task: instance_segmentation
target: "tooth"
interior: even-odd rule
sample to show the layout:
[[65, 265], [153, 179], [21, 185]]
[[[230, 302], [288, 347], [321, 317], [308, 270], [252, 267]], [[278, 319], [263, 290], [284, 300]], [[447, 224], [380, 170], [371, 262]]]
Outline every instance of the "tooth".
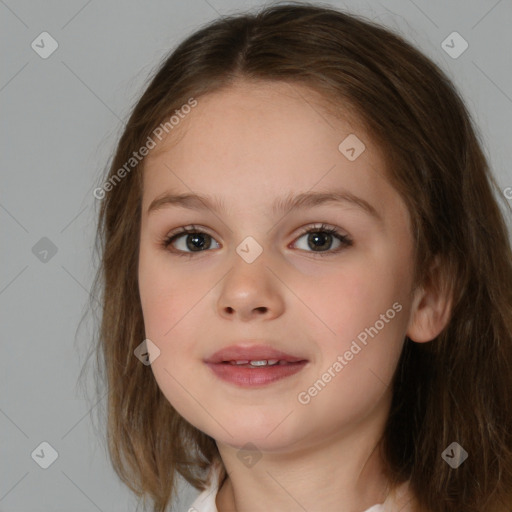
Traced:
[[276, 359], [270, 359], [268, 360], [251, 360], [253, 361], [245, 360], [232, 360], [228, 362], [232, 365], [245, 365], [250, 363], [250, 365], [256, 367], [271, 366], [279, 364], [289, 364], [285, 361], [281, 361]]
[[263, 366], [267, 365], [267, 360], [253, 360], [249, 362], [251, 363], [250, 364], [254, 366]]

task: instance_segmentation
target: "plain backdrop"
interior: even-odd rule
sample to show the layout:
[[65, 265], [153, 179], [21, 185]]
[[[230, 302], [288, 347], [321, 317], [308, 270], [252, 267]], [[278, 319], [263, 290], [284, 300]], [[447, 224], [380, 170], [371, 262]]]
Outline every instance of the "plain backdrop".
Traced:
[[[88, 302], [95, 266], [92, 258], [98, 200], [93, 195], [127, 118], [155, 66], [187, 35], [216, 17], [263, 6], [263, 2], [226, 0], [148, 1], [83, 0], [57, 1], [0, 0], [0, 36], [2, 52], [2, 71], [0, 75], [1, 171], [0, 204], [2, 263], [0, 267], [1, 361], [0, 436], [1, 449], [0, 512], [136, 511], [137, 501], [114, 473], [92, 420], [105, 402], [91, 403], [81, 392], [77, 382], [90, 341], [90, 328], [76, 331]], [[512, 3], [508, 0], [392, 0], [380, 2], [348, 0], [325, 2], [336, 7], [366, 16], [402, 34], [444, 69], [461, 92], [478, 127], [487, 155], [504, 195], [512, 183], [512, 69]], [[455, 59], [442, 48], [442, 42], [456, 30], [470, 46]], [[176, 510], [187, 510], [198, 491], [184, 484]], [[55, 459], [46, 470], [40, 464], [50, 460]], [[87, 382], [93, 396], [93, 378]], [[43, 54], [58, 45], [50, 56]]]

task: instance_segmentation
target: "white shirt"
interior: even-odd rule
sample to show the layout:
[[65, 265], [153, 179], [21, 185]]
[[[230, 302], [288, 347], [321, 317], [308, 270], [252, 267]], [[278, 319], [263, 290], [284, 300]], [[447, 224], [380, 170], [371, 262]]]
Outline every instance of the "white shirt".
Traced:
[[[219, 472], [213, 464], [210, 474], [211, 476], [211, 483], [195, 500], [190, 507], [187, 512], [218, 512], [216, 505], [216, 498], [219, 487]], [[374, 505], [362, 512], [395, 512], [399, 510], [402, 512], [411, 512], [412, 509], [406, 505], [407, 501], [408, 482], [404, 482], [396, 490], [394, 494], [390, 494], [384, 503]]]

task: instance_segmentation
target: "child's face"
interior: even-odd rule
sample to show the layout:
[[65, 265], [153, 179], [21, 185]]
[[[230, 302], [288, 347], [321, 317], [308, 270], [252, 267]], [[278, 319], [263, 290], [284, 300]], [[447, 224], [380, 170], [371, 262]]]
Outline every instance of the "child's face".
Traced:
[[[199, 98], [197, 105], [170, 134], [182, 136], [176, 146], [165, 145], [146, 158], [140, 246], [139, 283], [146, 335], [162, 351], [151, 367], [162, 392], [184, 418], [220, 443], [240, 447], [250, 442], [263, 450], [282, 450], [321, 443], [331, 436], [372, 419], [370, 428], [382, 428], [392, 396], [389, 384], [397, 364], [411, 317], [412, 239], [407, 210], [399, 195], [385, 180], [383, 157], [364, 131], [325, 113], [307, 88], [283, 84], [245, 85]], [[265, 344], [308, 361], [299, 372], [264, 385], [245, 387], [220, 379], [203, 360], [231, 344]], [[364, 200], [376, 210], [380, 219], [350, 201], [327, 202], [301, 209], [272, 211], [275, 200], [310, 192], [332, 192], [344, 190]], [[163, 193], [208, 195], [223, 203], [224, 210], [192, 209], [169, 203], [147, 214], [148, 206]], [[352, 162], [337, 147], [353, 132], [367, 148]], [[172, 232], [192, 224], [205, 235], [197, 239], [185, 233], [166, 249], [159, 242]], [[345, 245], [334, 236], [301, 234], [308, 229], [318, 228], [323, 223], [351, 239], [353, 245]], [[250, 263], [244, 255], [254, 256], [258, 246], [263, 252]], [[250, 236], [249, 245], [240, 243]]]

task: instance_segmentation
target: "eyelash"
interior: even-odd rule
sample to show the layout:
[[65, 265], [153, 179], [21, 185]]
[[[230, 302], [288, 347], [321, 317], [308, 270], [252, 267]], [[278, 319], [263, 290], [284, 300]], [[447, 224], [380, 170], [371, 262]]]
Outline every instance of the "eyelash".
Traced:
[[[305, 251], [322, 257], [336, 254], [349, 246], [353, 246], [353, 241], [347, 236], [342, 234], [334, 228], [333, 228], [321, 223], [320, 227], [309, 228], [302, 231], [297, 238], [298, 239], [306, 234], [313, 233], [322, 233], [332, 235], [339, 240], [342, 244], [338, 249], [326, 251]], [[168, 247], [177, 239], [184, 234], [206, 234], [210, 236], [207, 232], [201, 230], [193, 225], [181, 228], [177, 231], [170, 234], [161, 241], [161, 245], [167, 250], [176, 255], [182, 257], [192, 257], [196, 254], [207, 251], [188, 252], [177, 250], [172, 250]]]

